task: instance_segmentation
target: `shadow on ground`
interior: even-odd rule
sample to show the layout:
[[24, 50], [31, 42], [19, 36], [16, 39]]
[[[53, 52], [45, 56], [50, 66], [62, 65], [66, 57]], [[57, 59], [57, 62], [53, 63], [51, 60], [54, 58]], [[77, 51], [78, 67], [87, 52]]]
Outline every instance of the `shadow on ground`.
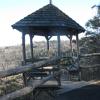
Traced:
[[88, 86], [83, 87], [79, 89], [78, 89], [65, 93], [61, 94], [58, 96], [57, 96], [56, 100], [100, 100], [100, 85], [90, 85]]

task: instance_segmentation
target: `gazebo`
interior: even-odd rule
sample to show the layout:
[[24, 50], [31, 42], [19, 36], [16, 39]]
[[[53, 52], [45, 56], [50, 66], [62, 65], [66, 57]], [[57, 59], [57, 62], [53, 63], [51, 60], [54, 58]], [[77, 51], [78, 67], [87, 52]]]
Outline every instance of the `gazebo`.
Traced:
[[76, 22], [74, 20], [64, 13], [50, 2], [51, 3], [43, 7], [29, 15], [25, 17], [19, 21], [12, 25], [13, 29], [17, 29], [18, 31], [22, 32], [22, 39], [23, 55], [23, 61], [26, 62], [26, 56], [25, 41], [25, 37], [27, 33], [30, 37], [30, 43], [31, 55], [31, 59], [33, 59], [33, 37], [36, 35], [40, 36], [44, 36], [46, 38], [47, 42], [47, 50], [49, 50], [49, 41], [52, 36], [57, 36], [58, 46], [57, 45], [58, 49], [58, 55], [59, 57], [61, 53], [60, 46], [60, 36], [67, 36], [70, 40], [71, 52], [72, 50], [72, 37], [75, 36], [76, 36], [77, 50], [77, 58], [79, 55], [79, 45], [78, 40], [79, 42], [78, 35], [78, 34], [83, 32], [86, 30]]

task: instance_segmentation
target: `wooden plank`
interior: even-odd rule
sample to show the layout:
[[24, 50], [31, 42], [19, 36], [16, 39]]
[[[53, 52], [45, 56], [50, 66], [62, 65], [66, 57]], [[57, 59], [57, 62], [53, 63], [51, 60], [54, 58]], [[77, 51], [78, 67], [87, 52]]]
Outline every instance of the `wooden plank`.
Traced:
[[41, 85], [52, 78], [54, 76], [52, 75], [51, 75], [47, 77], [46, 78], [39, 81], [34, 81], [31, 85], [24, 88], [16, 91], [8, 94], [4, 96], [0, 97], [0, 100], [12, 100], [18, 97], [20, 97], [26, 95], [30, 93], [37, 87]]
[[100, 56], [100, 53], [93, 53], [89, 54], [85, 54], [81, 55], [81, 57], [85, 57], [92, 56]]
[[26, 59], [26, 62], [33, 62], [31, 63], [39, 61], [46, 60], [49, 58], [47, 57], [41, 57], [37, 59], [36, 58], [32, 59]]
[[45, 72], [29, 72], [31, 73], [26, 74], [26, 76], [33, 77], [46, 77], [48, 74]]
[[93, 64], [95, 65], [91, 65], [79, 66], [83, 69], [87, 69], [92, 68], [99, 68], [100, 66], [100, 64]]
[[9, 69], [4, 71], [0, 71], [0, 78], [7, 77], [7, 76], [16, 75], [21, 73], [26, 72], [32, 69], [33, 68], [37, 68], [44, 67], [48, 65], [53, 65], [57, 63], [57, 61], [58, 63], [61, 58], [62, 57], [60, 57], [57, 57], [43, 61], [41, 61], [31, 64], [30, 64], [23, 66], [19, 66], [16, 68]]

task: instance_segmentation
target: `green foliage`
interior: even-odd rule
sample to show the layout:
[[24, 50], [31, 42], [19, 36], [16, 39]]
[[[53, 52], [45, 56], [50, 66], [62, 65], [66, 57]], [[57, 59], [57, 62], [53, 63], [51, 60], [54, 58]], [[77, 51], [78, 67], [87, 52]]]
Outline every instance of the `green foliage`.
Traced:
[[[98, 14], [89, 20], [88, 21], [86, 24], [86, 29], [87, 29], [86, 33], [86, 37], [82, 38], [79, 43], [80, 45], [80, 49], [81, 53], [85, 54], [92, 53], [99, 53], [100, 51], [100, 14]], [[91, 65], [99, 63], [100, 62], [99, 58], [100, 60], [100, 57], [94, 56], [96, 57], [90, 57], [81, 59], [83, 60], [83, 64]], [[96, 5], [95, 7], [97, 7]]]
[[92, 20], [91, 18], [86, 24], [87, 29], [88, 27], [94, 29], [98, 29], [100, 26], [100, 20], [98, 16], [94, 16]]
[[[98, 13], [97, 15], [92, 18], [93, 19], [88, 20], [88, 22], [86, 24], [86, 30], [87, 28], [86, 35], [87, 37], [81, 39], [80, 44], [81, 47], [85, 49], [83, 50], [88, 53], [93, 53], [100, 52], [100, 46], [99, 48], [100, 42], [100, 16], [98, 16]], [[96, 5], [95, 7], [97, 7]]]
[[88, 21], [85, 25], [87, 30], [86, 35], [90, 35], [91, 37], [91, 35], [100, 34], [100, 6], [95, 6], [99, 8], [98, 9], [97, 15], [92, 18], [93, 19], [88, 20]]
[[100, 34], [100, 18], [98, 16], [94, 16], [94, 18], [89, 20], [86, 24], [86, 28], [87, 30], [86, 35], [91, 35]]
[[86, 34], [87, 36], [90, 35], [90, 36], [93, 35], [100, 34], [100, 18], [98, 16], [94, 16], [93, 19], [88, 20], [88, 21], [85, 25], [87, 30]]
[[100, 51], [100, 45], [99, 47], [100, 43], [100, 34], [94, 36], [93, 34], [93, 36], [85, 37], [80, 40], [80, 43], [79, 43], [82, 50], [81, 51], [84, 49], [84, 51], [80, 53], [99, 53]]

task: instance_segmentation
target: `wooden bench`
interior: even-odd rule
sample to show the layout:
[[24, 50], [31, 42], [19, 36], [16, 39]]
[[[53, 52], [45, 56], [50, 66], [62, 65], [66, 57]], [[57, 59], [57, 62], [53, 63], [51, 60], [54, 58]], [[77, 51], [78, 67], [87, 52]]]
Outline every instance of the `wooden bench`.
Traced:
[[29, 82], [31, 78], [32, 79], [34, 80], [35, 79], [41, 79], [39, 78], [43, 79], [41, 78], [46, 77], [51, 74], [54, 74], [54, 72], [60, 70], [57, 68], [50, 68], [52, 69], [44, 68], [46, 69], [42, 68], [36, 68], [38, 69], [34, 69], [26, 73], [25, 74], [27, 78], [27, 82]]
[[45, 72], [30, 72], [26, 74], [26, 76], [31, 77], [46, 77], [48, 74]]
[[46, 77], [49, 75], [45, 72], [44, 72], [40, 69], [34, 69], [26, 73], [25, 74], [27, 78], [27, 82], [31, 80], [29, 79], [34, 79], [32, 80], [39, 78], [43, 79], [41, 78]]

